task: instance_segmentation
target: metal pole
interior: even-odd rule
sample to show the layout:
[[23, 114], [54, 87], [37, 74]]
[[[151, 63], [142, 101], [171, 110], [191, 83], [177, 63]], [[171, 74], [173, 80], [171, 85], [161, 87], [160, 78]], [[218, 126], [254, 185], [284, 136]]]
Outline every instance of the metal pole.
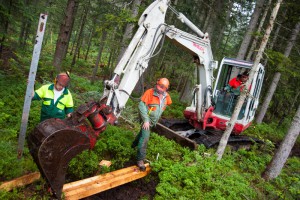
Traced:
[[23, 109], [22, 119], [21, 124], [18, 142], [18, 156], [19, 160], [22, 157], [25, 140], [27, 126], [31, 102], [33, 96], [32, 96], [34, 89], [34, 85], [36, 74], [38, 63], [42, 45], [44, 33], [45, 31], [47, 18], [47, 14], [40, 14], [39, 22], [37, 32], [34, 48], [33, 53], [30, 70], [28, 78], [28, 83], [26, 91], [25, 99]]

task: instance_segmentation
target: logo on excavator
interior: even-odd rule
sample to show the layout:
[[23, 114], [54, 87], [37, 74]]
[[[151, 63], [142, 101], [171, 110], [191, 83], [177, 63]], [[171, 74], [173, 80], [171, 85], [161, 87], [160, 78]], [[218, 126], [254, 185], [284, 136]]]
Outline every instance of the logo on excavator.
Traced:
[[194, 41], [193, 43], [194, 48], [195, 47], [204, 53], [205, 49], [204, 47], [200, 46], [200, 45], [195, 43]]

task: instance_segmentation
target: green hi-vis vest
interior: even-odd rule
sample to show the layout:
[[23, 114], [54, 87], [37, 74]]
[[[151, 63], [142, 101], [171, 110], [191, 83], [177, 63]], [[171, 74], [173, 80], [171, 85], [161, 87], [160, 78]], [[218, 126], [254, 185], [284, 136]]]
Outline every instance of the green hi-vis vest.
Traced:
[[54, 84], [47, 84], [36, 90], [34, 95], [33, 100], [42, 100], [41, 119], [41, 121], [43, 121], [50, 118], [58, 118], [63, 119], [67, 116], [66, 115], [72, 112], [73, 112], [73, 101], [72, 96], [70, 92], [67, 88], [64, 88], [62, 95], [58, 98], [56, 102], [54, 104]]

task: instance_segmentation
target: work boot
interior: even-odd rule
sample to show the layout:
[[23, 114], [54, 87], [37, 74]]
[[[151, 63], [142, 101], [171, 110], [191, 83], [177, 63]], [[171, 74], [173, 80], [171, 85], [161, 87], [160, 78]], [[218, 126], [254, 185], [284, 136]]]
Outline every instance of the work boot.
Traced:
[[141, 171], [145, 171], [146, 169], [145, 165], [144, 164], [143, 160], [139, 160], [138, 162], [137, 160], [137, 165]]

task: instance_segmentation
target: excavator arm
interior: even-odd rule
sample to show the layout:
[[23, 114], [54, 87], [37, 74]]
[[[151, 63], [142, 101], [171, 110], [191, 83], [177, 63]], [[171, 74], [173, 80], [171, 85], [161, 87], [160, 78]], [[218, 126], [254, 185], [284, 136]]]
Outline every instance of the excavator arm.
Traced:
[[[191, 53], [191, 55], [200, 59], [197, 65], [199, 83], [196, 85], [195, 94], [199, 120], [204, 117], [204, 113], [211, 105], [211, 94], [207, 91], [211, 86], [213, 78], [212, 70], [217, 64], [213, 59], [209, 40], [207, 34], [204, 34], [182, 14], [178, 12], [169, 5], [170, 0], [156, 0], [144, 11], [140, 18], [138, 23], [139, 27], [128, 47], [115, 69], [112, 79], [105, 81], [104, 93], [101, 99], [97, 102], [91, 102], [81, 106], [73, 113], [72, 117], [64, 120], [58, 119], [52, 119], [46, 120], [37, 125], [32, 133], [28, 136], [28, 143], [30, 151], [43, 176], [48, 182], [57, 198], [60, 199], [63, 185], [65, 181], [65, 176], [69, 161], [78, 154], [85, 150], [94, 148], [98, 135], [105, 130], [108, 124], [115, 125], [131, 94], [135, 86], [142, 75], [147, 68], [150, 59], [155, 56], [155, 51], [160, 42], [166, 37], [177, 45]], [[165, 16], [168, 7], [177, 15], [179, 19], [194, 31], [198, 36], [187, 33], [165, 23]]]

